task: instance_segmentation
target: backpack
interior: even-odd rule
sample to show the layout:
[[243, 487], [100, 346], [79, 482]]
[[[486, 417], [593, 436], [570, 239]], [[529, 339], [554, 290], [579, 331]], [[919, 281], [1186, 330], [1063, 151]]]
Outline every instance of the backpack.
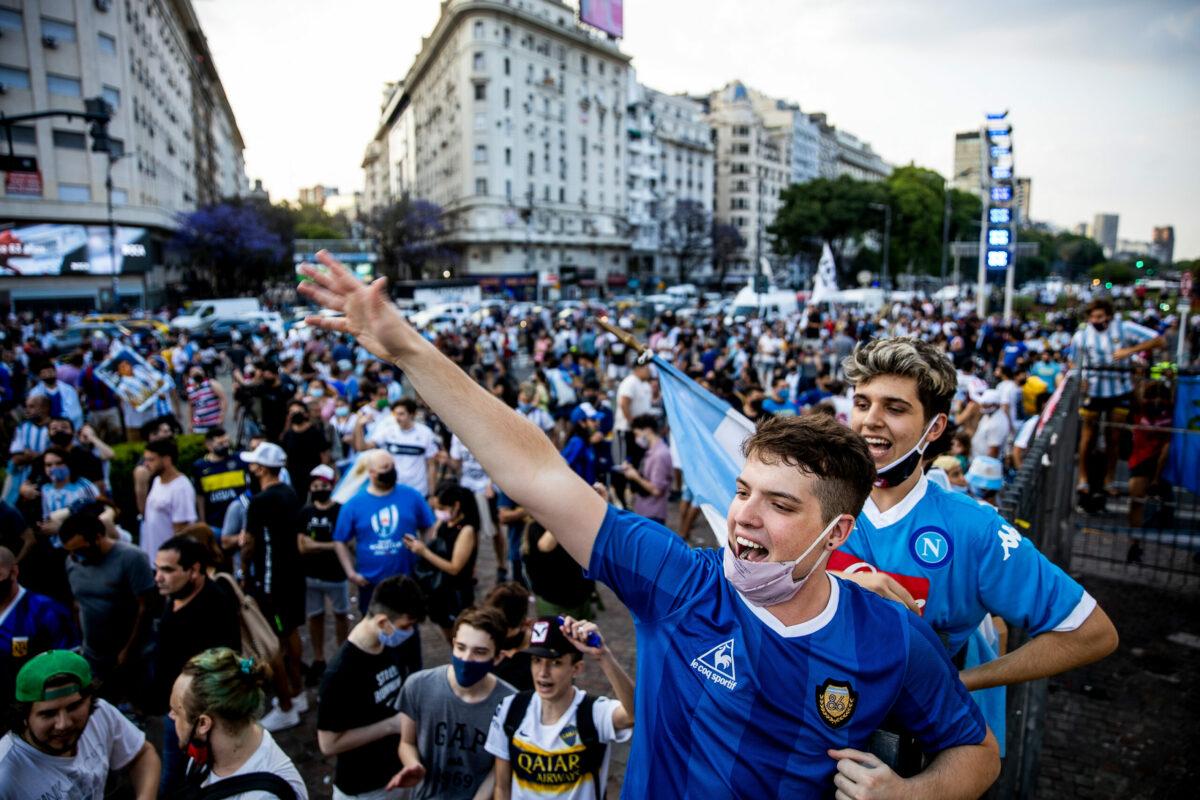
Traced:
[[280, 800], [297, 800], [296, 792], [286, 780], [276, 774], [264, 772], [255, 772], [230, 777], [219, 781], [206, 787], [200, 787], [189, 774], [190, 780], [172, 796], [173, 800], [221, 800], [254, 791], [270, 793]]
[[[600, 741], [594, 719], [593, 710], [596, 697], [586, 693], [576, 710], [575, 725], [580, 743], [584, 745], [582, 771], [591, 776], [596, 797], [600, 800], [605, 799], [605, 789], [600, 782], [600, 773], [608, 746]], [[508, 741], [510, 764], [516, 765], [521, 751], [513, 744], [514, 737], [529, 708], [533, 695], [533, 691], [523, 691], [514, 695], [503, 724], [504, 733]]]
[[227, 573], [218, 573], [215, 578], [223, 581], [232, 589], [238, 604], [243, 656], [252, 658], [264, 664], [272, 663], [280, 654], [280, 643], [275, 629], [262, 613], [255, 599], [245, 594], [234, 578]]

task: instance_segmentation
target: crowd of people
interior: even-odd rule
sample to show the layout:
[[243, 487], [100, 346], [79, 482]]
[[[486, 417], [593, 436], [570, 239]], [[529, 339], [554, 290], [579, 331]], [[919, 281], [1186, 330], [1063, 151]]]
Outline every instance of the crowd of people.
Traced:
[[[1156, 425], [1171, 408], [1166, 384], [1100, 368], [1138, 363], [1162, 346], [1170, 321], [1118, 315], [1106, 300], [1093, 301], [1084, 319], [1053, 311], [1010, 326], [918, 302], [873, 313], [815, 306], [790, 319], [727, 321], [717, 314], [638, 316], [613, 308], [608, 326], [579, 311], [538, 309], [522, 319], [498, 309], [452, 329], [412, 332], [363, 285], [336, 284], [337, 269], [313, 275], [301, 293], [346, 315], [311, 318], [280, 335], [265, 328], [220, 350], [204, 337], [141, 331], [136, 342], [96, 338], [77, 351], [50, 358], [53, 333], [73, 321], [64, 314], [10, 318], [0, 348], [0, 407], [9, 456], [0, 515], [0, 700], [17, 710], [0, 745], [0, 798], [99, 796], [118, 772], [138, 798], [200, 796], [222, 782], [235, 797], [308, 797], [302, 776], [272, 736], [314, 710], [320, 753], [332, 757], [335, 798], [599, 797], [606, 786], [611, 743], [635, 739], [625, 791], [643, 797], [675, 780], [667, 796], [772, 796], [784, 789], [855, 792], [875, 781], [862, 734], [899, 718], [925, 747], [929, 785], [966, 796], [989, 785], [996, 742], [967, 693], [1065, 670], [1111, 651], [1116, 635], [1093, 599], [990, 509], [1038, 433], [1039, 413], [1071, 369], [1083, 369], [1086, 389], [1079, 483], [1080, 498], [1118, 492], [1116, 446], [1098, 447], [1101, 417]], [[620, 333], [629, 332], [755, 424], [721, 552], [690, 547], [713, 539], [683, 475], [687, 450], [671, 433], [654, 367]], [[684, 675], [651, 662], [635, 686], [596, 628], [596, 579], [610, 585], [639, 622], [638, 666], [688, 649]], [[712, 687], [769, 693], [807, 674], [828, 678], [812, 711], [774, 707], [758, 719]], [[137, 408], [99, 367], [118, 346], [134, 349], [165, 382]], [[1006, 620], [1030, 631], [1031, 643], [972, 668], [961, 660], [971, 632]], [[1129, 459], [1129, 496], [1143, 499], [1157, 482], [1166, 440], [1142, 432]], [[844, 626], [863, 625], [888, 645], [846, 675], [823, 675], [849, 644]], [[428, 620], [450, 646], [450, 664], [425, 669], [418, 625]], [[835, 622], [799, 661], [782, 647], [823, 615]], [[939, 542], [957, 553], [952, 592], [928, 577]], [[602, 671], [614, 697], [593, 696], [575, 685], [586, 661]], [[721, 715], [751, 742], [783, 742], [753, 754], [722, 738]], [[800, 522], [822, 532], [796, 548], [782, 531]], [[493, 551], [497, 574], [480, 581], [480, 547]], [[870, 670], [894, 675], [874, 696], [865, 691]], [[898, 550], [883, 532], [894, 525], [915, 531]], [[942, 710], [936, 718], [898, 699], [917, 698]], [[822, 566], [846, 580], [804, 580]], [[841, 585], [848, 621], [832, 613]], [[182, 456], [202, 438], [203, 456]]]

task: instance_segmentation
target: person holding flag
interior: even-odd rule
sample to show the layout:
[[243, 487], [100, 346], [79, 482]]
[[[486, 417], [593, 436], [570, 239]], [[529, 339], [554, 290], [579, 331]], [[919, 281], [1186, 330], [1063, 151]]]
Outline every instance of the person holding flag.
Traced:
[[[509, 496], [556, 536], [568, 553], [616, 592], [638, 621], [638, 728], [622, 791], [627, 797], [743, 797], [888, 796], [978, 797], [999, 774], [997, 746], [933, 632], [915, 615], [821, 569], [830, 555], [845, 541], [870, 490], [874, 469], [864, 441], [826, 416], [769, 419], [745, 444], [746, 463], [737, 479], [726, 520], [727, 545], [717, 550], [694, 550], [662, 525], [606, 505], [563, 461], [543, 433], [473, 381], [409, 325], [388, 298], [384, 278], [366, 285], [323, 250], [317, 257], [325, 269], [302, 265], [301, 294], [342, 315], [307, 317], [307, 324], [354, 336], [368, 350], [403, 370], [416, 391], [457, 435]], [[886, 717], [897, 720], [934, 756], [925, 771], [905, 780], [862, 748]]]

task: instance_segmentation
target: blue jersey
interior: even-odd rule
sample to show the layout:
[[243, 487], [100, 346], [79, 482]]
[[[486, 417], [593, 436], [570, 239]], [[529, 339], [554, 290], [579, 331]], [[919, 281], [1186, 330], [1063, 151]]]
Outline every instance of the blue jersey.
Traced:
[[69, 610], [63, 605], [50, 597], [30, 592], [22, 587], [16, 599], [0, 613], [0, 702], [11, 704], [17, 671], [32, 657], [52, 649], [72, 649], [79, 645], [80, 639]]
[[888, 716], [894, 718], [930, 752], [984, 741], [985, 725], [932, 630], [904, 608], [830, 576], [830, 603], [814, 620], [788, 627], [742, 598], [724, 576], [721, 550], [694, 550], [661, 524], [610, 507], [595, 541], [589, 575], [608, 584], [633, 613], [637, 628], [637, 728], [621, 794], [630, 798], [799, 797], [832, 796], [836, 762], [827, 755], [827, 748], [866, 748], [869, 737]]
[[[840, 559], [852, 558], [860, 569], [877, 569], [898, 578], [922, 605], [922, 617], [941, 636], [949, 653], [956, 654], [987, 614], [995, 614], [1035, 636], [1057, 628], [1074, 629], [1093, 610], [1095, 602], [1074, 579], [1048, 560], [992, 507], [983, 505], [963, 494], [946, 491], [923, 476], [907, 497], [887, 512], [880, 512], [869, 498], [853, 533], [842, 547]], [[841, 560], [831, 560], [830, 569], [856, 569]]]
[[410, 534], [420, 538], [423, 532], [435, 523], [435, 516], [423, 497], [416, 490], [404, 485], [397, 485], [388, 495], [379, 496], [365, 490], [361, 491], [344, 504], [338, 518], [333, 537], [334, 541], [347, 542], [351, 539], [356, 540], [356, 570], [371, 583], [377, 583], [387, 577], [399, 574], [411, 574], [416, 557], [403, 545], [403, 537]]

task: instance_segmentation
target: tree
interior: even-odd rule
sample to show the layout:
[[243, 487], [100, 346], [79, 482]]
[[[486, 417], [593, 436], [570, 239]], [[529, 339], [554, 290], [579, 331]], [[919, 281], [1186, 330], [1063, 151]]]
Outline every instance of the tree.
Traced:
[[350, 224], [344, 213], [331, 214], [322, 207], [314, 204], [297, 204], [293, 205], [284, 200], [280, 205], [292, 218], [296, 238], [305, 239], [346, 239], [350, 232]]
[[944, 211], [944, 179], [937, 172], [910, 164], [894, 170], [886, 182], [889, 203], [892, 210], [892, 220], [889, 261], [897, 271], [902, 268], [933, 274], [940, 270], [942, 222]]
[[885, 203], [888, 199], [887, 188], [881, 184], [855, 180], [846, 175], [833, 180], [821, 178], [787, 187], [780, 195], [781, 205], [774, 222], [768, 227], [776, 252], [786, 256], [807, 255], [816, 257], [823, 242], [828, 242], [843, 279], [846, 271], [841, 255], [847, 246], [861, 239], [867, 233], [881, 230], [880, 211], [871, 208], [872, 203]]
[[711, 248], [710, 234], [711, 226], [710, 216], [701, 203], [694, 200], [681, 200], [676, 203], [669, 219], [664, 223], [662, 239], [665, 252], [675, 257], [679, 272], [679, 282], [685, 282], [685, 276], [705, 261]]
[[736, 226], [713, 222], [712, 229], [712, 251], [714, 270], [717, 276], [717, 283], [719, 287], [723, 286], [730, 262], [746, 247], [746, 241]]
[[379, 238], [384, 268], [397, 277], [419, 279], [423, 277], [427, 267], [442, 267], [457, 262], [456, 254], [442, 243], [446, 230], [443, 208], [434, 203], [404, 195], [400, 200], [373, 213], [368, 220], [368, 226]]
[[1088, 275], [1091, 279], [1118, 285], [1129, 285], [1134, 283], [1137, 278], [1142, 276], [1133, 264], [1122, 261], [1105, 261], [1090, 268]]
[[178, 216], [179, 226], [168, 248], [188, 264], [216, 296], [232, 296], [259, 292], [266, 278], [286, 271], [288, 248], [278, 234], [269, 227], [262, 213], [253, 205], [225, 201]]

